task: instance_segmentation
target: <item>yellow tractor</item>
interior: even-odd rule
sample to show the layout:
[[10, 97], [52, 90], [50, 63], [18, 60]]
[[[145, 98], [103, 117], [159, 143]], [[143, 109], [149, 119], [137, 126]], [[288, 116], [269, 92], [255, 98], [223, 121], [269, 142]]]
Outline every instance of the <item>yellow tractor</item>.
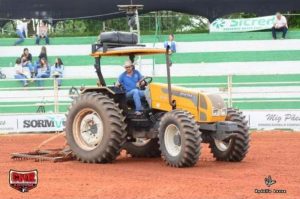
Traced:
[[[107, 44], [93, 44], [91, 56], [95, 58], [95, 68], [99, 79], [98, 86], [82, 89], [80, 96], [75, 99], [71, 105], [67, 114], [66, 129], [67, 141], [73, 153], [79, 161], [90, 163], [108, 163], [116, 159], [123, 148], [134, 157], [156, 157], [161, 156], [167, 165], [174, 167], [190, 167], [195, 165], [199, 158], [201, 150], [201, 143], [208, 143], [216, 160], [237, 162], [243, 160], [249, 148], [249, 136], [247, 122], [241, 112], [232, 108], [227, 108], [221, 96], [214, 94], [208, 94], [191, 90], [182, 87], [172, 86], [171, 81], [171, 65], [169, 49], [148, 48], [142, 45], [118, 46]], [[134, 105], [131, 99], [127, 99], [123, 89], [115, 86], [107, 86], [101, 71], [101, 58], [109, 56], [128, 56], [133, 62], [136, 55], [152, 55], [154, 54], [166, 54], [167, 84], [152, 82], [152, 77], [146, 77], [142, 80], [147, 84], [144, 88], [146, 98], [141, 100], [145, 109], [142, 115], [138, 116], [134, 114]]]

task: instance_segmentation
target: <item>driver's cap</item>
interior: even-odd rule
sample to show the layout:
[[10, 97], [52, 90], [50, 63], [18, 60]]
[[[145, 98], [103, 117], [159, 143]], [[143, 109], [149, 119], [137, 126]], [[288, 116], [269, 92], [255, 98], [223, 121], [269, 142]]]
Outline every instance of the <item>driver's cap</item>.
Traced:
[[125, 61], [124, 67], [133, 66], [133, 64], [130, 60], [126, 60], [128, 61]]

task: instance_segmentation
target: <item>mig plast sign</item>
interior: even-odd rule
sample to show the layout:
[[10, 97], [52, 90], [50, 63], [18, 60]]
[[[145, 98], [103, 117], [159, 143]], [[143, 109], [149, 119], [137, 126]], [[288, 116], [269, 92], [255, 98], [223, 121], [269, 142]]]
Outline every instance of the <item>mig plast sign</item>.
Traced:
[[227, 19], [219, 18], [212, 22], [210, 26], [210, 32], [241, 32], [252, 31], [268, 29], [272, 28], [273, 25], [275, 20], [275, 16], [266, 16], [264, 17], [251, 18], [235, 19]]
[[249, 123], [250, 129], [265, 130], [284, 129], [288, 129], [298, 131], [300, 130], [300, 111], [298, 110], [256, 110], [250, 111], [243, 111], [244, 114]]

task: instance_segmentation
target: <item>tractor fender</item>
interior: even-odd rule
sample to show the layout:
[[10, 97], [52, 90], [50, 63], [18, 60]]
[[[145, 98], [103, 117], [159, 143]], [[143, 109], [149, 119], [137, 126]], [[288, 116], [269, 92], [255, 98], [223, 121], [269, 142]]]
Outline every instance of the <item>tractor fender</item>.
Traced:
[[82, 89], [81, 93], [80, 93], [81, 95], [86, 93], [93, 92], [101, 93], [109, 96], [114, 96], [116, 93], [111, 89], [107, 87], [89, 87], [91, 88], [86, 88]]

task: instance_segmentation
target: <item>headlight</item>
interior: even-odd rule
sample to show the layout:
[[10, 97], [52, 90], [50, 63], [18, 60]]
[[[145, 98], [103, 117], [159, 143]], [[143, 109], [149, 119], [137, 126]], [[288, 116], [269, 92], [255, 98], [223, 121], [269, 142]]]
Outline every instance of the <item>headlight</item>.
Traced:
[[226, 116], [227, 114], [227, 108], [223, 108], [222, 110], [221, 108], [221, 114], [222, 116]]
[[212, 116], [226, 116], [227, 114], [227, 108], [218, 109], [213, 107], [212, 112]]
[[219, 116], [219, 109], [213, 108], [212, 111], [212, 116]]

